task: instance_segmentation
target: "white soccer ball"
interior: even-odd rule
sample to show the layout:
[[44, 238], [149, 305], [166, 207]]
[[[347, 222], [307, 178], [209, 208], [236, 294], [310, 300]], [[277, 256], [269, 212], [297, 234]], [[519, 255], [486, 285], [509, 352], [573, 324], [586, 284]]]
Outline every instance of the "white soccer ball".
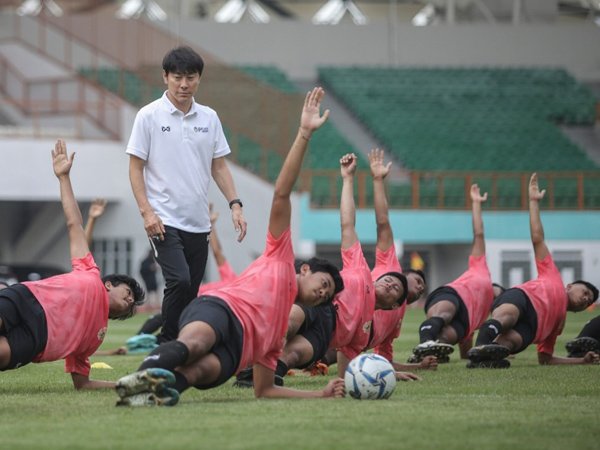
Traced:
[[395, 370], [389, 361], [383, 357], [376, 354], [361, 354], [352, 360], [346, 369], [344, 378], [346, 391], [352, 398], [361, 400], [366, 399], [386, 399], [390, 397], [395, 389], [396, 383]]

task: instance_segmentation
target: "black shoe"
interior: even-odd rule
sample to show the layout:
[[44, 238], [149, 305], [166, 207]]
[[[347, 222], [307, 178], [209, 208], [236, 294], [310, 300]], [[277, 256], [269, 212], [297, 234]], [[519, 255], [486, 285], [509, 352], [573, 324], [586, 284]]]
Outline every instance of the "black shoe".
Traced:
[[467, 353], [468, 358], [473, 362], [491, 361], [495, 361], [502, 360], [509, 356], [510, 351], [507, 347], [497, 344], [489, 344], [487, 345], [482, 345], [471, 348]]
[[236, 376], [236, 379], [233, 384], [234, 387], [245, 388], [253, 388], [253, 367], [247, 367], [239, 372]]
[[477, 362], [469, 361], [466, 366], [468, 368], [487, 368], [502, 369], [509, 368], [511, 364], [509, 360], [503, 359], [498, 360], [486, 360]]
[[432, 355], [437, 357], [439, 361], [439, 358], [446, 357], [454, 351], [453, 346], [445, 343], [441, 343], [436, 341], [431, 340], [419, 344], [413, 348], [413, 355], [414, 355], [421, 360], [426, 356]]
[[568, 357], [583, 357], [587, 352], [592, 351], [600, 354], [600, 342], [594, 338], [588, 337], [580, 337], [572, 340], [567, 343], [565, 347], [568, 352]]

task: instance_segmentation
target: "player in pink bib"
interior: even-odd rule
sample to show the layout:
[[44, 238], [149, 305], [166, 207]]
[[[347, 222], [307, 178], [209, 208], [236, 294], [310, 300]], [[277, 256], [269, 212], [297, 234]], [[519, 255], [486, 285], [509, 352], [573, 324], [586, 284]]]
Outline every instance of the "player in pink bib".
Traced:
[[466, 359], [466, 353], [471, 347], [472, 335], [487, 318], [491, 309], [494, 294], [490, 274], [486, 263], [484, 231], [481, 208], [481, 204], [487, 200], [487, 193], [481, 195], [479, 187], [473, 183], [470, 192], [472, 211], [473, 243], [469, 261], [468, 270], [455, 280], [448, 284], [440, 287], [429, 294], [424, 307], [427, 318], [419, 327], [420, 343], [414, 349], [409, 361], [416, 362], [428, 355], [435, 355], [440, 362], [447, 362], [449, 354], [453, 352], [453, 345], [460, 343], [461, 355]]
[[321, 88], [315, 88], [307, 94], [302, 113], [299, 130], [276, 181], [270, 215], [266, 246], [264, 253], [232, 282], [223, 287], [209, 291], [189, 304], [180, 317], [180, 330], [176, 340], [162, 344], [145, 359], [138, 372], [120, 379], [116, 389], [120, 397], [118, 404], [133, 406], [153, 404], [172, 405], [178, 402], [179, 393], [192, 386], [203, 390], [222, 384], [243, 367], [254, 365], [254, 389], [256, 397], [279, 398], [302, 397], [340, 397], [344, 395], [343, 379], [331, 380], [322, 391], [302, 391], [274, 385], [274, 373], [287, 327], [289, 311], [294, 301], [314, 306], [329, 301], [344, 288], [338, 269], [325, 261], [314, 258], [302, 266], [298, 275], [295, 270], [290, 226], [291, 216], [290, 194], [298, 177], [310, 137], [327, 119], [329, 111], [321, 115], [320, 107], [324, 92]]
[[[406, 299], [417, 299], [424, 289], [424, 274], [414, 271], [406, 275], [400, 273], [400, 266], [393, 251], [385, 253], [384, 259], [378, 262], [374, 278], [365, 259], [355, 228], [355, 209], [353, 181], [358, 159], [354, 154], [346, 154], [340, 160], [340, 168], [343, 181], [340, 209], [341, 235], [341, 252], [343, 267], [341, 274], [345, 288], [334, 300], [332, 305], [320, 305], [316, 307], [304, 307], [295, 303], [290, 314], [287, 341], [276, 368], [276, 382], [282, 383], [289, 368], [304, 368], [316, 363], [327, 355], [327, 365], [338, 361], [338, 375], [342, 377], [349, 361], [368, 347], [372, 334], [373, 314], [381, 310], [391, 313], [402, 309]], [[247, 373], [240, 373], [235, 385], [242, 387], [250, 385]], [[386, 247], [393, 247], [393, 237], [387, 220], [387, 232], [382, 232], [389, 240]], [[372, 153], [382, 160], [384, 154], [374, 149]], [[383, 196], [386, 210], [385, 190], [378, 194]], [[395, 259], [395, 264], [389, 262], [388, 258]], [[392, 333], [398, 328], [394, 322]], [[378, 237], [380, 230], [378, 217]], [[400, 372], [397, 377], [405, 377]]]
[[403, 274], [406, 278], [407, 286], [407, 295], [400, 307], [391, 310], [377, 309], [374, 313], [370, 336], [366, 349], [374, 349], [374, 352], [386, 358], [394, 367], [396, 371], [396, 378], [404, 380], [419, 379], [416, 375], [403, 371], [417, 369], [430, 369], [435, 370], [437, 366], [437, 360], [435, 356], [428, 356], [417, 363], [403, 364], [393, 360], [393, 342], [399, 335], [407, 304], [412, 303], [420, 298], [425, 289], [425, 274], [419, 270], [408, 270], [403, 272], [395, 251], [393, 231], [389, 219], [389, 211], [384, 181], [389, 173], [392, 162], [384, 163], [384, 150], [374, 149], [368, 154], [373, 182], [374, 202], [377, 231], [377, 238], [375, 260], [375, 266], [371, 272], [372, 280], [375, 282], [387, 273], [394, 272]]
[[65, 359], [65, 372], [70, 373], [76, 389], [112, 388], [116, 383], [90, 379], [90, 357], [100, 346], [106, 334], [108, 319], [125, 319], [132, 316], [136, 306], [144, 302], [144, 291], [135, 280], [125, 275], [109, 275], [102, 278], [89, 250], [80, 210], [74, 196], [69, 175], [75, 154], [69, 158], [64, 141], [59, 140], [52, 151], [53, 167], [60, 184], [61, 201], [67, 224], [72, 268], [71, 272], [45, 279], [13, 285], [0, 291], [0, 370], [15, 369], [31, 362], [39, 363]]
[[597, 363], [600, 359], [598, 353], [590, 352], [579, 358], [561, 358], [553, 355], [555, 343], [564, 326], [567, 311], [579, 312], [584, 310], [598, 298], [598, 289], [589, 282], [578, 280], [565, 286], [544, 239], [544, 233], [539, 210], [539, 202], [544, 196], [545, 190], [539, 191], [537, 174], [533, 173], [529, 183], [529, 203], [530, 231], [538, 274], [537, 278], [507, 290], [497, 297], [493, 303], [492, 318], [482, 324], [476, 342], [476, 346], [468, 352], [469, 362], [467, 367], [507, 368], [511, 364], [506, 358], [509, 354], [521, 352], [532, 343], [537, 343], [538, 360], [540, 364], [576, 364]]

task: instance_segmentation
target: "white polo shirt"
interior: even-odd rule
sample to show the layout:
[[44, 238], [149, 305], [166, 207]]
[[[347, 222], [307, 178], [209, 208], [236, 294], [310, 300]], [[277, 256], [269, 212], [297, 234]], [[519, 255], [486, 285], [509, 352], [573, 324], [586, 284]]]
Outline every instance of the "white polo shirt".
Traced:
[[215, 111], [206, 106], [193, 102], [189, 112], [185, 115], [173, 105], [167, 97], [165, 92], [161, 98], [141, 108], [136, 116], [126, 153], [145, 160], [144, 176], [148, 200], [153, 209], [165, 224], [189, 232], [210, 232], [210, 223], [208, 197], [212, 160], [229, 154], [230, 150], [219, 119]]

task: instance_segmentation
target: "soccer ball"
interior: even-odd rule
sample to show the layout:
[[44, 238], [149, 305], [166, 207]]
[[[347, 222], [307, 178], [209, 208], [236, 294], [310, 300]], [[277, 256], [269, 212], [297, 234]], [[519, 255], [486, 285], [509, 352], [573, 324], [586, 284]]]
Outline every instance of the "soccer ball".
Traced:
[[389, 361], [383, 357], [376, 354], [361, 354], [352, 360], [346, 369], [344, 378], [346, 391], [352, 398], [361, 400], [366, 399], [388, 399], [392, 394], [396, 385], [395, 370]]

